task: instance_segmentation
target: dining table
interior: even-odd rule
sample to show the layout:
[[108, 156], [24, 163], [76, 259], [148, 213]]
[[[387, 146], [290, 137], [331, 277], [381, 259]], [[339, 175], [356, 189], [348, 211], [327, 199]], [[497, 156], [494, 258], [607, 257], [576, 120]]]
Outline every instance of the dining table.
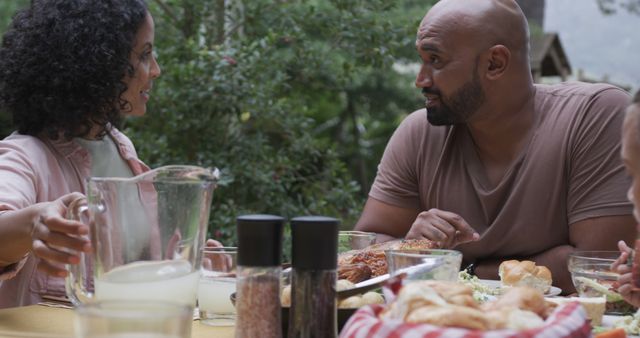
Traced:
[[[74, 310], [68, 307], [52, 306], [48, 304], [38, 304], [28, 306], [0, 309], [0, 338], [74, 338], [74, 332], [73, 323], [74, 319]], [[232, 326], [210, 326], [203, 324], [198, 320], [193, 320], [191, 338], [232, 338], [235, 334], [235, 328]], [[603, 321], [603, 326], [611, 327], [621, 316], [615, 316], [605, 315]], [[628, 337], [637, 337], [630, 334]]]
[[[42, 304], [28, 306], [0, 309], [0, 337], [5, 338], [16, 338], [20, 337], [39, 338], [74, 338], [74, 313], [73, 309], [67, 307], [53, 306]], [[224, 326], [216, 327], [203, 324], [198, 320], [193, 320], [191, 338], [230, 338], [234, 337], [234, 326]]]

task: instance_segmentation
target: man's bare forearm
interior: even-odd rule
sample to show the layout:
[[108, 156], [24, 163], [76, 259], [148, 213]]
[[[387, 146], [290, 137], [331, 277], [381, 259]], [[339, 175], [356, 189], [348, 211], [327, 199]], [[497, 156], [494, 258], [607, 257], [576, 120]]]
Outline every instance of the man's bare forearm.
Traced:
[[553, 285], [562, 289], [564, 294], [574, 293], [575, 291], [567, 265], [568, 255], [575, 250], [575, 247], [568, 245], [563, 245], [548, 250], [530, 257], [519, 257], [499, 259], [481, 260], [476, 262], [475, 272], [478, 277], [482, 279], [491, 279], [495, 280], [499, 279], [498, 268], [501, 262], [508, 259], [529, 260], [535, 261], [537, 265], [547, 266], [552, 273]]

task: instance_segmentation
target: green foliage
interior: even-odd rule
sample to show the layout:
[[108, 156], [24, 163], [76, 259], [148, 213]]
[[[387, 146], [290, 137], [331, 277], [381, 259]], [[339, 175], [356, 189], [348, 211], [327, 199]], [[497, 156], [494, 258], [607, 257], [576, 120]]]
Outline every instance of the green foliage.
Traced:
[[289, 218], [301, 215], [318, 214], [342, 218], [344, 228], [351, 228], [358, 217], [386, 142], [401, 117], [420, 106], [419, 92], [413, 88], [413, 75], [405, 75], [393, 70], [394, 63], [406, 58], [415, 59], [415, 29], [427, 8], [423, 1], [392, 2], [379, 0], [360, 1], [346, 0], [287, 1], [255, 0], [218, 6], [219, 1], [186, 1], [154, 1], [151, 8], [156, 20], [156, 42], [163, 74], [156, 84], [147, 117], [130, 122], [125, 132], [133, 138], [142, 158], [153, 166], [171, 163], [185, 163], [219, 167], [225, 175], [214, 197], [210, 227], [212, 235], [228, 243], [234, 242], [235, 216], [247, 213], [273, 213]]
[[[156, 83], [146, 117], [128, 121], [125, 130], [137, 146], [141, 158], [153, 167], [181, 163], [220, 167], [223, 177], [215, 193], [210, 224], [211, 235], [229, 244], [235, 243], [235, 219], [237, 215], [249, 213], [274, 213], [290, 218], [299, 215], [318, 214], [337, 217], [343, 220], [343, 229], [351, 228], [356, 221], [375, 173], [377, 164], [391, 133], [406, 114], [422, 106], [420, 93], [413, 88], [414, 75], [396, 71], [394, 67], [416, 61], [415, 32], [422, 16], [435, 1], [396, 0], [147, 0], [156, 20], [156, 42], [163, 74]], [[0, 33], [6, 29], [10, 18], [17, 9], [28, 4], [29, 0], [0, 0]], [[632, 12], [637, 12], [639, 0], [596, 0], [605, 12], [613, 11], [616, 3]], [[0, 135], [4, 136], [11, 130], [8, 116], [0, 111]], [[534, 35], [540, 29], [532, 26]]]
[[4, 0], [0, 2], [0, 35], [5, 31], [9, 24], [12, 17], [17, 10], [26, 6], [29, 2], [29, 0]]
[[[156, 45], [163, 74], [156, 82], [146, 116], [128, 120], [123, 128], [136, 145], [141, 158], [152, 167], [179, 163], [219, 167], [224, 175], [215, 193], [209, 234], [229, 244], [235, 243], [235, 217], [247, 213], [271, 213], [288, 217], [313, 214], [341, 218], [344, 229], [352, 228], [358, 217], [388, 138], [405, 114], [422, 107], [420, 94], [413, 86], [414, 75], [396, 71], [393, 67], [417, 60], [414, 43], [418, 23], [433, 1], [338, 0], [147, 0], [156, 21]], [[29, 0], [0, 2], [0, 30], [5, 27], [10, 14]]]
[[[22, 8], [28, 4], [28, 0], [5, 0], [0, 2], [0, 35], [1, 37], [7, 28], [14, 13], [20, 8]], [[11, 116], [5, 112], [0, 111], [0, 138], [3, 138], [8, 135], [12, 132]]]

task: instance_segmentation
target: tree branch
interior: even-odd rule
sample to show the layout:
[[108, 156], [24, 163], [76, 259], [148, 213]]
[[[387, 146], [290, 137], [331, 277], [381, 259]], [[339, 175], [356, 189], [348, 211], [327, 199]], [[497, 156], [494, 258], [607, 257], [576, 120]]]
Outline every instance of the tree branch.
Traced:
[[225, 35], [225, 14], [226, 10], [225, 5], [225, 0], [216, 0], [215, 17], [215, 44], [221, 45], [220, 44], [224, 43]]
[[187, 0], [183, 0], [182, 3], [183, 3], [184, 15], [181, 30], [185, 38], [188, 39], [194, 36], [196, 32], [196, 10], [191, 2]]
[[176, 27], [179, 27], [179, 20], [175, 14], [167, 4], [166, 4], [161, 0], [154, 0], [167, 17], [171, 20]]
[[352, 162], [355, 166], [356, 174], [356, 178], [360, 186], [361, 193], [366, 195], [367, 191], [365, 190], [369, 185], [367, 177], [367, 167], [364, 159], [361, 153], [361, 133], [358, 125], [357, 112], [354, 100], [354, 95], [348, 91], [346, 92], [347, 104], [346, 111], [351, 121], [352, 127], [352, 136], [353, 138], [352, 143], [356, 145], [351, 155]]
[[224, 42], [226, 39], [230, 38], [232, 34], [236, 32], [237, 30], [243, 26], [244, 22], [238, 22], [225, 33], [221, 40]]

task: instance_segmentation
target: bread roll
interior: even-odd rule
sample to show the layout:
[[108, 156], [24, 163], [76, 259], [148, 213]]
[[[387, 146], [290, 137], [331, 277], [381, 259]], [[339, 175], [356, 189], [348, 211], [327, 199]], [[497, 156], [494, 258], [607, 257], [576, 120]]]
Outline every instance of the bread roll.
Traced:
[[376, 304], [382, 304], [384, 303], [384, 299], [381, 294], [376, 292], [370, 291], [362, 295], [362, 301], [363, 305]]
[[358, 308], [364, 305], [362, 299], [362, 297], [358, 295], [354, 296], [351, 296], [342, 300], [338, 302], [337, 306], [342, 309], [345, 308]]
[[547, 310], [547, 305], [543, 294], [538, 290], [527, 287], [515, 287], [510, 289], [495, 301], [483, 304], [483, 310], [490, 311], [504, 309], [510, 309], [514, 308], [532, 312], [542, 317], [546, 316]]
[[411, 312], [406, 318], [406, 322], [413, 323], [426, 323], [438, 326], [465, 328], [475, 330], [486, 330], [490, 327], [490, 323], [482, 311], [467, 307], [454, 305], [436, 306], [427, 306], [421, 307]]
[[344, 279], [338, 279], [336, 283], [336, 291], [341, 291], [353, 288], [355, 287], [355, 284], [352, 282], [348, 280]]
[[539, 327], [544, 325], [544, 321], [540, 316], [530, 311], [523, 310], [516, 308], [502, 308], [502, 309], [485, 312], [485, 315], [488, 319], [490, 323], [490, 329], [495, 330], [505, 329], [524, 330]]
[[526, 286], [531, 287], [545, 293], [550, 289], [552, 282], [552, 276], [549, 269], [543, 266], [536, 266], [535, 262], [531, 261], [526, 261], [509, 260], [501, 263], [499, 267], [499, 274], [503, 286]]
[[479, 306], [473, 297], [473, 290], [470, 286], [456, 282], [444, 281], [423, 281], [424, 285], [428, 285], [432, 288], [449, 304], [465, 306], [477, 308]]
[[448, 304], [426, 281], [418, 281], [403, 286], [394, 302], [383, 312], [382, 317], [385, 317], [393, 319], [406, 320], [407, 316], [416, 309], [427, 306], [443, 306]]

